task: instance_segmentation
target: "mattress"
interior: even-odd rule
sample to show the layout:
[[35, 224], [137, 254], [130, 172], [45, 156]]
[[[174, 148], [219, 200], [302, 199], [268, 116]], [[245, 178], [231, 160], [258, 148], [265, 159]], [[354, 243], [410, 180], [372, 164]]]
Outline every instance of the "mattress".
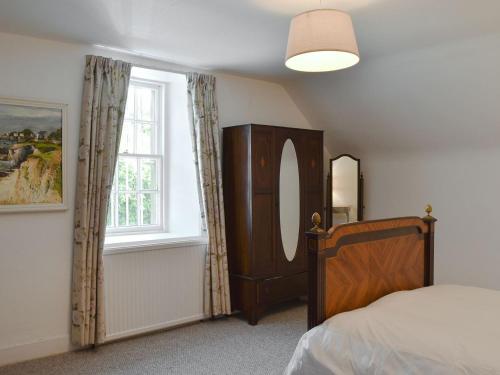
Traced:
[[368, 374], [372, 375], [383, 374], [500, 374], [500, 291], [453, 285], [439, 285], [387, 295], [366, 307], [334, 316], [306, 333], [299, 342], [291, 360], [285, 371], [285, 375]]

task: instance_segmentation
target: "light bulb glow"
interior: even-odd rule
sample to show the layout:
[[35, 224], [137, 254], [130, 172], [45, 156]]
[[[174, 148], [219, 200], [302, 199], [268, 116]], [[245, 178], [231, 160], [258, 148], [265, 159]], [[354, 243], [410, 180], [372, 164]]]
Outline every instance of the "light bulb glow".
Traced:
[[350, 52], [340, 51], [314, 51], [300, 54], [291, 57], [284, 63], [287, 67], [293, 70], [305, 72], [323, 72], [339, 70], [351, 67], [355, 65], [360, 61], [359, 56]]

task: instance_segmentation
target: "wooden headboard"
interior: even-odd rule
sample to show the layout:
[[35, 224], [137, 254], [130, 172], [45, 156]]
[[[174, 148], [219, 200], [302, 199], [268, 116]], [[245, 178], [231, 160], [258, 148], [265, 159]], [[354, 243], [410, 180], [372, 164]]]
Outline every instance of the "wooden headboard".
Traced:
[[335, 226], [326, 231], [319, 228], [321, 219], [316, 212], [313, 216], [314, 227], [307, 233], [309, 268], [308, 329], [315, 327], [333, 315], [363, 307], [388, 294], [398, 291], [415, 289], [433, 284], [434, 252], [434, 225], [437, 220], [431, 216], [432, 209], [429, 205], [426, 209], [427, 214], [424, 218], [408, 217], [359, 222]]

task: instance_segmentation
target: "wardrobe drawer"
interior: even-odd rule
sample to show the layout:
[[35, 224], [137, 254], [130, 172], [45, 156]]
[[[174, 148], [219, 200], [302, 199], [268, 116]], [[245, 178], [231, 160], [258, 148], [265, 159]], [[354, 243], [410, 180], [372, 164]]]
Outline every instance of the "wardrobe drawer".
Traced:
[[258, 304], [272, 304], [307, 295], [307, 272], [301, 273], [285, 277], [278, 277], [266, 279], [259, 283], [257, 301]]

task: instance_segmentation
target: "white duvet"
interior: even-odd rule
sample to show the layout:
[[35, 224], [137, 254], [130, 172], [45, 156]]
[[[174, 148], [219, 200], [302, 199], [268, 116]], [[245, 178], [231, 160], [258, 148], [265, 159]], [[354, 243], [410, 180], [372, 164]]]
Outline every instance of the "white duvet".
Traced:
[[380, 299], [367, 307], [334, 316], [305, 334], [301, 339], [285, 372], [286, 375], [361, 374], [441, 374], [500, 374], [500, 291], [451, 285], [440, 285], [410, 291], [393, 293]]

